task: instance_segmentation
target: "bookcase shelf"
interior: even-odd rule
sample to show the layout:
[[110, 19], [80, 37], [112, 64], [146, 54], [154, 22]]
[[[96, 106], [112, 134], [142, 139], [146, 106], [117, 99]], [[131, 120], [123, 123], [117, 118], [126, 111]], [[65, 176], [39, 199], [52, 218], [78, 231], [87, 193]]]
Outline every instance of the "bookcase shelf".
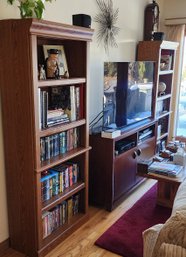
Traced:
[[51, 243], [52, 241], [57, 240], [58, 244], [61, 243], [62, 240], [67, 237], [67, 235], [71, 233], [72, 229], [74, 230], [78, 228], [80, 221], [83, 225], [83, 223], [87, 218], [87, 214], [83, 213], [78, 213], [76, 216], [72, 217], [72, 219], [67, 222], [67, 223], [62, 226], [58, 228], [51, 234], [42, 240], [41, 248], [42, 246], [43, 248], [43, 253], [47, 252], [47, 250], [45, 250], [45, 246], [48, 247]]
[[173, 74], [174, 71], [172, 70], [163, 70], [165, 71], [160, 70], [159, 73], [160, 76], [163, 75], [169, 74]]
[[80, 84], [86, 83], [86, 78], [68, 78], [70, 79], [66, 79], [52, 80], [43, 80], [38, 81], [38, 87], [40, 88], [47, 87], [60, 86], [65, 85]]
[[44, 161], [41, 163], [41, 167], [38, 170], [38, 172], [41, 172], [46, 170], [54, 166], [58, 165], [62, 162], [68, 161], [68, 160], [72, 159], [77, 156], [87, 152], [92, 148], [90, 147], [86, 148], [82, 147], [78, 147], [78, 148], [72, 150], [68, 152], [63, 154], [64, 155], [60, 155], [56, 156], [49, 160]]
[[77, 127], [81, 126], [86, 124], [86, 120], [84, 119], [80, 119], [82, 120], [73, 121], [75, 122], [64, 123], [59, 125], [55, 125], [51, 127], [40, 131], [39, 135], [41, 136], [39, 137], [44, 137], [48, 136], [52, 134], [56, 134], [63, 131], [71, 129]]
[[158, 118], [159, 119], [160, 119], [171, 114], [173, 112], [169, 111], [170, 112], [167, 111], [157, 116]]
[[[7, 182], [7, 194], [10, 247], [30, 257], [42, 257], [84, 223], [88, 217], [88, 175], [89, 146], [87, 106], [88, 78], [88, 59], [90, 44], [93, 34], [93, 29], [34, 19], [11, 19], [0, 21], [0, 32], [4, 36], [0, 43], [2, 53], [0, 61], [2, 68], [0, 72], [2, 111], [2, 118], [4, 138], [5, 165]], [[39, 81], [40, 67], [46, 69], [46, 59], [43, 45], [58, 46], [64, 49], [68, 68], [69, 78], [47, 79], [43, 76]], [[73, 112], [74, 116], [72, 119], [72, 105], [74, 98], [76, 103]], [[64, 100], [64, 91], [69, 93]], [[63, 119], [66, 123], [59, 124]], [[60, 115], [64, 115], [62, 119]]]
[[157, 140], [161, 140], [167, 137], [168, 135], [168, 133], [166, 133], [162, 134], [159, 138], [158, 136]]
[[42, 204], [43, 208], [42, 206], [42, 212], [45, 211], [46, 211], [52, 208], [61, 202], [65, 200], [71, 196], [75, 194], [81, 190], [85, 188], [85, 183], [83, 182], [79, 182], [70, 187], [64, 190], [64, 192], [59, 194], [55, 196], [51, 199], [46, 201]]
[[171, 94], [165, 94], [167, 95], [159, 96], [157, 97], [157, 101], [161, 101], [167, 99], [167, 98], [171, 98]]

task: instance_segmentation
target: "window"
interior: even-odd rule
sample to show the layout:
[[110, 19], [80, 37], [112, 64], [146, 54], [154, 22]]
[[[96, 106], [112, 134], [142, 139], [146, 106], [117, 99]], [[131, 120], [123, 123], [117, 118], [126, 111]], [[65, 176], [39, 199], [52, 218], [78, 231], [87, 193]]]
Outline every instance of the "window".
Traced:
[[183, 63], [182, 67], [181, 82], [180, 90], [179, 101], [178, 115], [177, 126], [177, 133], [176, 131], [177, 136], [181, 136], [181, 135], [186, 137], [186, 36], [185, 39], [183, 55]]

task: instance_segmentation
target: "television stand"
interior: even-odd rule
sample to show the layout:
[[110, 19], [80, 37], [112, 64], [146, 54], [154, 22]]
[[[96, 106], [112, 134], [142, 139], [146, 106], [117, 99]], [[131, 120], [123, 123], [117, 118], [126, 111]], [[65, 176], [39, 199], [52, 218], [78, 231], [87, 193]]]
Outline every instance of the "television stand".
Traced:
[[130, 130], [136, 129], [140, 129], [139, 128], [148, 124], [152, 122], [153, 120], [154, 119], [148, 118], [146, 119], [141, 121], [135, 122], [137, 123], [127, 125], [126, 127], [120, 128], [121, 132], [124, 133]]
[[[149, 159], [155, 155], [156, 135], [156, 129], [157, 123], [153, 120], [145, 124], [139, 123], [131, 129], [131, 127], [126, 127], [124, 132], [119, 136], [115, 138], [103, 138], [100, 133], [96, 134], [90, 135], [90, 144], [93, 148], [90, 152], [90, 161], [89, 188], [90, 190], [89, 195], [91, 204], [104, 207], [106, 210], [111, 211], [133, 190], [145, 179], [137, 174], [137, 162], [140, 158], [145, 159]], [[147, 137], [140, 137], [150, 131]]]

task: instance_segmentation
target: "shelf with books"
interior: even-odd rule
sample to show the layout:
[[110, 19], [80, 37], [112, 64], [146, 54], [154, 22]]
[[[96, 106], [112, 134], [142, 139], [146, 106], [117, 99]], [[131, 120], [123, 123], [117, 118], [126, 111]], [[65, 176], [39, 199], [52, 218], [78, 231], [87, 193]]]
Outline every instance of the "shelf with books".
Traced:
[[[86, 220], [87, 219], [87, 215], [83, 212], [79, 212], [81, 213], [78, 213], [69, 220], [62, 226], [59, 227], [55, 230], [49, 235], [47, 237], [43, 238], [41, 245], [43, 247], [50, 245], [52, 241], [56, 240], [60, 241], [57, 243], [60, 244], [62, 238], [62, 240], [66, 238], [70, 230], [74, 230], [78, 228], [80, 222], [83, 226], [83, 224]], [[45, 254], [45, 249], [43, 251]]]
[[61, 164], [53, 167], [41, 173], [40, 181], [41, 185], [41, 195], [42, 207], [43, 205], [42, 211], [47, 210], [53, 207], [59, 203], [61, 201], [63, 201], [72, 196], [84, 188], [85, 188], [84, 175], [84, 171], [85, 167], [84, 162], [82, 158], [76, 158], [75, 160], [71, 160], [70, 162], [61, 163]]
[[43, 161], [40, 166], [40, 167], [37, 171], [37, 172], [41, 172], [46, 170], [47, 169], [52, 168], [52, 167], [57, 165], [61, 163], [62, 162], [68, 161], [69, 160], [77, 156], [87, 152], [92, 148], [90, 147], [79, 147], [77, 148], [72, 150], [66, 153], [62, 154], [58, 156], [53, 157], [52, 159]]
[[77, 219], [77, 215], [82, 212], [83, 214], [83, 209], [82, 211], [80, 203], [82, 196], [83, 198], [83, 191], [81, 191], [61, 202], [61, 203], [47, 211], [43, 211], [42, 214], [42, 226], [43, 224], [42, 238], [44, 239], [49, 236], [56, 230], [59, 228], [64, 229], [64, 226], [67, 225], [67, 228], [71, 223], [72, 219]]
[[84, 96], [83, 98], [84, 93], [83, 91], [85, 90], [83, 84], [77, 86], [69, 84], [71, 85], [67, 85], [58, 87], [45, 87], [43, 90], [39, 89], [38, 92], [39, 103], [39, 107], [40, 113], [39, 111], [40, 129], [44, 129], [58, 125], [62, 125], [71, 122], [84, 118]]
[[52, 159], [54, 157], [65, 154], [72, 150], [77, 148], [82, 145], [83, 145], [82, 139], [80, 137], [80, 131], [81, 127], [75, 127], [68, 130], [66, 130], [56, 134], [52, 134], [48, 136], [40, 138], [40, 162], [44, 162], [43, 161]]
[[51, 198], [51, 199], [44, 202], [43, 201], [42, 207], [42, 211], [46, 211], [52, 208], [61, 202], [65, 200], [85, 188], [85, 183], [81, 181], [78, 182], [72, 186], [64, 190], [64, 192], [57, 195]]
[[64, 131], [69, 130], [73, 128], [82, 126], [86, 124], [86, 120], [85, 119], [82, 119], [68, 123], [63, 124], [63, 125], [62, 127], [60, 123], [60, 125], [56, 125], [52, 127], [48, 128], [45, 129], [40, 131], [39, 133], [40, 137], [44, 137], [48, 136], [52, 134], [56, 134], [61, 132]]

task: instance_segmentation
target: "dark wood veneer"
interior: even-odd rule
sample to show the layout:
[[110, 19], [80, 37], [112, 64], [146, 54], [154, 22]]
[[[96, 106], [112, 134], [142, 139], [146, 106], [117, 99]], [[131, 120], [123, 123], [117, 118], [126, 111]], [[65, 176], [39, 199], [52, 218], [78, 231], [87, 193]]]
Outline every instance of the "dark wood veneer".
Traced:
[[[161, 131], [161, 135], [157, 139], [157, 145], [161, 145], [161, 142], [167, 143], [169, 139], [172, 140], [173, 132], [173, 124], [171, 129], [170, 123], [171, 117], [171, 113], [175, 111], [175, 107], [171, 100], [174, 89], [173, 81], [176, 55], [176, 51], [178, 47], [178, 42], [166, 41], [142, 41], [138, 43], [137, 56], [137, 60], [142, 61], [155, 61], [155, 87], [153, 99], [154, 99], [153, 104], [153, 108], [154, 116], [158, 121], [158, 125], [161, 125], [162, 123], [166, 124], [166, 128]], [[171, 56], [171, 63], [170, 67], [165, 70], [161, 70], [160, 64], [161, 62], [161, 58], [163, 55], [167, 55]], [[165, 94], [163, 97], [159, 97], [158, 88], [159, 82], [164, 82], [166, 85]], [[160, 115], [157, 111], [158, 101], [161, 101], [166, 107], [167, 112]], [[165, 122], [164, 116], [167, 117]], [[169, 97], [169, 101], [165, 100]]]
[[8, 239], [4, 240], [4, 241], [0, 243], [0, 257], [6, 256], [5, 255], [5, 254], [10, 245], [9, 239]]
[[[118, 205], [124, 197], [126, 197], [143, 179], [136, 175], [137, 171], [137, 162], [138, 158], [147, 159], [155, 155], [156, 135], [156, 121], [152, 121], [147, 124], [136, 124], [132, 129], [127, 126], [122, 135], [114, 139], [102, 138], [100, 134], [90, 135], [90, 145], [92, 146], [92, 150], [90, 152], [90, 173], [89, 178], [90, 198], [90, 202], [99, 206], [103, 206], [110, 211]], [[118, 155], [115, 154], [115, 145], [119, 140], [133, 140], [136, 144], [129, 149]], [[151, 137], [140, 142], [139, 139], [139, 132], [150, 127], [153, 131], [153, 132]], [[141, 148], [141, 154], [135, 159], [134, 154]]]
[[[0, 21], [0, 33], [3, 35], [0, 41], [0, 50], [1, 54], [0, 63], [1, 68], [0, 75], [2, 113], [6, 172], [8, 211], [10, 246], [15, 249], [31, 257], [42, 256], [84, 222], [87, 217], [88, 201], [88, 153], [90, 149], [89, 144], [87, 110], [87, 59], [87, 45], [91, 39], [93, 34], [93, 30], [76, 26], [67, 25], [43, 20], [31, 19], [11, 19]], [[55, 86], [71, 85], [72, 84], [80, 86], [83, 91], [82, 104], [81, 102], [83, 116], [80, 120], [68, 124], [55, 126], [44, 131], [39, 130], [39, 122], [38, 89]], [[41, 202], [41, 185], [40, 180], [42, 171], [73, 158], [82, 162], [83, 171], [81, 175], [82, 181], [76, 184], [63, 195], [59, 195], [59, 199], [54, 198], [44, 207]], [[60, 228], [47, 238], [42, 239], [42, 211], [58, 203], [67, 197], [72, 195], [77, 192], [81, 192], [81, 207], [80, 214], [72, 219], [70, 223], [65, 226]], [[42, 44], [49, 44], [64, 45], [70, 77], [69, 79], [38, 81], [38, 65], [43, 57], [40, 58]], [[47, 136], [75, 127], [79, 127], [80, 131], [80, 147], [70, 152], [52, 159], [51, 161], [40, 163], [40, 137]]]

